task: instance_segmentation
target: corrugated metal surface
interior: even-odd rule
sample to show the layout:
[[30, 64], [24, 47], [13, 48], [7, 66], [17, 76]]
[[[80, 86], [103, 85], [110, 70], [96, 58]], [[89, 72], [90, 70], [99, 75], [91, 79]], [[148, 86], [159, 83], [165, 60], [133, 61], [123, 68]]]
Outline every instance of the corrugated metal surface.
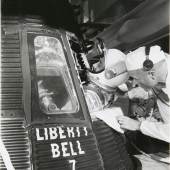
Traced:
[[96, 135], [97, 140], [99, 145], [100, 152], [102, 156], [104, 164], [105, 170], [132, 170], [133, 168], [132, 162], [126, 150], [125, 146], [125, 142], [123, 136], [119, 133], [115, 131], [106, 125], [103, 121], [99, 120], [93, 122], [93, 128]]
[[[76, 170], [103, 170], [102, 159], [97, 146], [95, 137], [90, 127], [89, 126], [88, 132], [88, 136], [86, 136], [70, 139], [65, 139], [66, 143], [68, 141], [75, 143], [77, 139], [81, 143], [83, 150], [85, 150], [86, 154], [72, 156], [68, 159], [61, 157], [57, 159], [51, 159], [51, 153], [49, 147], [49, 141], [42, 142], [38, 141], [38, 143], [35, 138], [36, 137], [35, 133], [34, 128], [30, 132], [30, 138], [28, 138], [28, 133], [24, 127], [25, 121], [25, 115], [23, 107], [23, 77], [21, 62], [20, 36], [18, 30], [24, 28], [20, 25], [26, 27], [26, 25], [31, 29], [32, 25], [38, 31], [40, 30], [35, 26], [42, 27], [38, 24], [32, 24], [36, 20], [24, 20], [17, 18], [7, 18], [2, 21], [2, 92], [2, 107], [3, 115], [1, 127], [1, 133], [4, 144], [8, 151], [15, 169], [26, 170], [30, 169], [33, 162], [33, 170], [43, 170], [47, 169], [54, 170], [68, 170], [66, 169], [72, 170], [73, 168], [69, 162], [70, 158], [76, 160]], [[0, 157], [0, 169], [7, 170], [1, 157]], [[30, 153], [29, 141], [31, 138], [32, 146], [33, 153]], [[61, 145], [62, 140], [56, 140], [55, 142]]]
[[20, 49], [19, 34], [16, 32], [10, 34], [6, 33], [3, 26], [2, 30], [5, 31], [2, 33], [1, 44], [2, 48], [1, 57], [1, 72], [2, 77], [1, 82], [1, 108], [3, 110], [7, 110], [14, 109], [18, 110], [22, 109], [22, 75], [21, 64]]
[[[13, 165], [16, 170], [29, 170], [31, 169], [30, 158], [29, 147], [28, 134], [24, 127], [24, 119], [22, 118], [1, 118], [0, 135], [7, 150], [9, 154]], [[2, 170], [6, 170], [6, 168], [2, 159], [1, 154], [0, 157], [0, 169]]]
[[[91, 129], [89, 128], [87, 129], [88, 133], [88, 136], [84, 136], [66, 139], [58, 139], [51, 141], [50, 140], [44, 141], [36, 141], [36, 138], [35, 129], [32, 129], [33, 144], [33, 154], [34, 166], [36, 170], [69, 170], [67, 169], [72, 170], [72, 168], [69, 163], [68, 161], [74, 159], [76, 160], [76, 170], [102, 170], [101, 159], [100, 154], [99, 156], [94, 136]], [[52, 158], [51, 148], [50, 147], [50, 143], [56, 143], [59, 145], [63, 142], [69, 142], [71, 141], [74, 145], [76, 142], [77, 139], [81, 144], [81, 148], [85, 151], [85, 154], [73, 156], [65, 157], [61, 156], [57, 158]], [[82, 134], [83, 133], [80, 127], [80, 134]], [[55, 127], [55, 125], [52, 126]]]
[[[2, 24], [1, 45], [2, 49], [1, 50], [1, 78], [1, 108], [0, 131], [0, 135], [5, 146], [8, 152], [11, 159], [13, 165], [16, 170], [31, 170], [29, 143], [28, 134], [24, 126], [25, 122], [25, 116], [23, 110], [22, 102], [23, 82], [21, 63], [20, 48], [20, 42], [18, 30], [15, 25], [18, 24], [18, 20], [2, 20]], [[7, 170], [5, 165], [1, 155], [0, 156], [0, 170]]]

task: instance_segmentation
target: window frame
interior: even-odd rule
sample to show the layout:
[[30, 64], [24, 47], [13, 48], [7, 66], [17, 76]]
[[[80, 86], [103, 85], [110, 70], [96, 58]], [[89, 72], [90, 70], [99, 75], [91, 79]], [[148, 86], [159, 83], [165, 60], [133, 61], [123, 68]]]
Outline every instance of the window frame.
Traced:
[[[42, 30], [40, 31], [27, 31], [27, 36], [28, 52], [30, 69], [31, 77], [31, 118], [32, 122], [43, 122], [48, 120], [48, 122], [73, 122], [78, 123], [82, 122], [83, 123], [86, 119], [90, 119], [89, 118], [84, 111], [85, 110], [88, 112], [87, 108], [82, 108], [81, 102], [82, 103], [79, 92], [80, 90], [77, 89], [77, 87], [74, 76], [71, 70], [70, 61], [71, 60], [67, 58], [73, 56], [67, 56], [69, 55], [66, 50], [67, 50], [65, 45], [63, 41], [63, 36], [65, 36], [59, 33], [61, 32], [55, 31], [48, 31]], [[70, 70], [70, 74], [75, 92], [78, 100], [79, 108], [77, 112], [73, 113], [68, 113], [70, 114], [65, 113], [61, 114], [52, 114], [48, 115], [46, 114], [42, 114], [42, 110], [41, 112], [38, 102], [37, 104], [38, 98], [38, 90], [37, 83], [34, 83], [37, 81], [36, 68], [36, 64], [34, 50], [34, 38], [37, 36], [48, 36], [53, 37], [59, 39], [62, 45], [63, 50], [65, 55], [66, 62], [69, 70]]]

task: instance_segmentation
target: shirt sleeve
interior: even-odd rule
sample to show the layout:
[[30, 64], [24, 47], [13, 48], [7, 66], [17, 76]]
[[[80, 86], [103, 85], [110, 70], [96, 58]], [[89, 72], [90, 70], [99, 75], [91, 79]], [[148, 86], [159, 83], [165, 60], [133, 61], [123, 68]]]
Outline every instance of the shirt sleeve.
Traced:
[[151, 122], [147, 120], [143, 121], [142, 122], [140, 128], [141, 132], [146, 135], [151, 136], [151, 137], [159, 139], [167, 142], [170, 143], [170, 123], [158, 122]]
[[170, 107], [169, 103], [166, 104], [162, 102], [162, 101], [158, 99], [157, 102], [160, 114], [161, 114], [163, 121], [164, 122], [152, 122], [148, 120], [146, 120], [142, 121], [140, 128], [141, 132], [146, 135], [151, 136], [151, 137], [159, 139], [167, 142], [170, 143]]

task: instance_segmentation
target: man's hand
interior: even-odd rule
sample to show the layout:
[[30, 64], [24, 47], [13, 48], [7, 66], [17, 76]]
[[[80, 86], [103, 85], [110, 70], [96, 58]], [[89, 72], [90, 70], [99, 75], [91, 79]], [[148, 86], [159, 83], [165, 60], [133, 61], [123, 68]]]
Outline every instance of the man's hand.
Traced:
[[128, 90], [128, 95], [130, 99], [136, 98], [143, 99], [145, 100], [149, 98], [149, 96], [148, 91], [145, 90], [141, 87], [138, 87], [134, 88], [129, 91]]
[[118, 118], [117, 116], [118, 123], [119, 123], [121, 128], [124, 129], [133, 131], [140, 130], [140, 123], [141, 125], [140, 121], [132, 119], [126, 116], [119, 116]]

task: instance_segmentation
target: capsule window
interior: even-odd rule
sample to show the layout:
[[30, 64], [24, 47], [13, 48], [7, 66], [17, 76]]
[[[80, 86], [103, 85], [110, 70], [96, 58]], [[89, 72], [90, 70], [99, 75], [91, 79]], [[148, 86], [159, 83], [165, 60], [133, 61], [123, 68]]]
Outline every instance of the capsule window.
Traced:
[[40, 109], [46, 114], [55, 114], [74, 113], [78, 111], [79, 107], [79, 105], [75, 91], [72, 81], [68, 66], [66, 61], [62, 45], [59, 39], [53, 37], [45, 36], [38, 36], [34, 38], [35, 58], [36, 62], [37, 80], [38, 92]]

